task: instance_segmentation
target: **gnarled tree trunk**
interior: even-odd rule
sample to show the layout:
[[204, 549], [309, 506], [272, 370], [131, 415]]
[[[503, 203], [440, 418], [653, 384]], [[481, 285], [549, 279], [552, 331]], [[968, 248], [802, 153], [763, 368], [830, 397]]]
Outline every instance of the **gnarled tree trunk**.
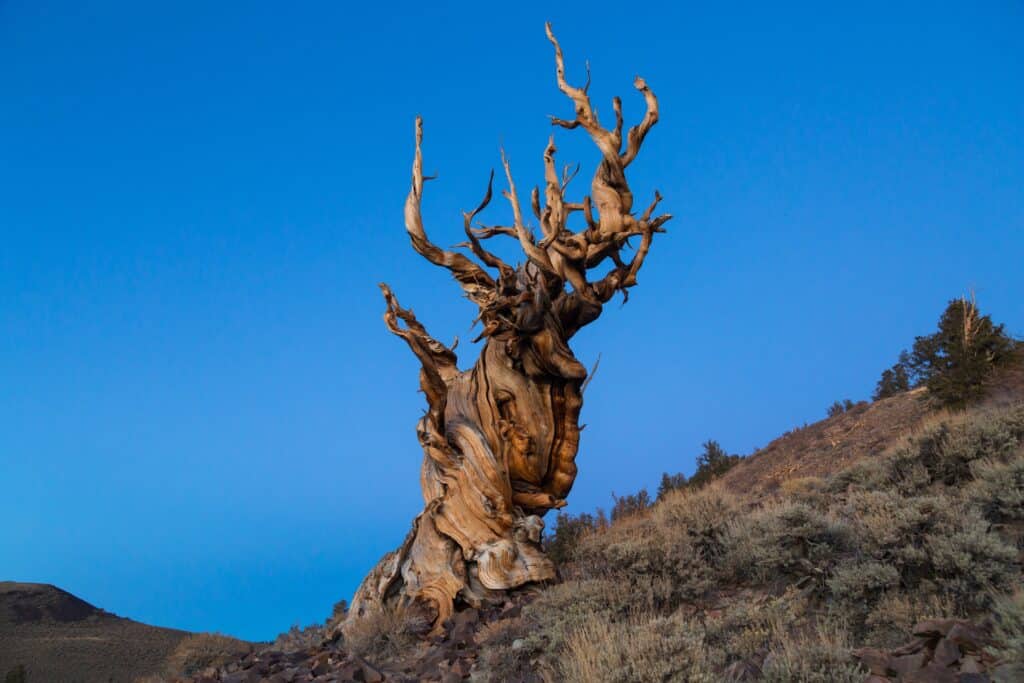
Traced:
[[[416, 119], [416, 145], [411, 188], [405, 207], [405, 224], [414, 250], [433, 263], [448, 269], [478, 308], [483, 348], [473, 368], [460, 372], [454, 350], [434, 339], [383, 283], [387, 327], [406, 342], [421, 362], [420, 382], [429, 406], [416, 428], [425, 455], [420, 476], [425, 506], [400, 548], [384, 557], [358, 588], [347, 618], [349, 623], [371, 612], [419, 606], [436, 629], [452, 614], [457, 602], [476, 606], [514, 587], [554, 578], [555, 568], [540, 548], [544, 514], [563, 505], [575, 479], [582, 391], [588, 373], [567, 345], [577, 330], [598, 318], [609, 298], [634, 286], [654, 235], [671, 216], [652, 217], [659, 194], [639, 218], [632, 213], [633, 199], [624, 170], [634, 160], [647, 133], [658, 120], [658, 102], [639, 76], [634, 84], [646, 100], [646, 116], [623, 137], [623, 120], [619, 98], [614, 98], [615, 128], [603, 128], [586, 91], [566, 83], [561, 49], [548, 24], [547, 35], [554, 47], [558, 88], [575, 104], [574, 120], [551, 119], [553, 124], [570, 130], [582, 126], [603, 153], [588, 195], [578, 203], [567, 202], [564, 191], [576, 172], [556, 172], [554, 136], [544, 149], [545, 188], [532, 190], [531, 205], [542, 234], [539, 241], [525, 222], [508, 160], [501, 154], [513, 216], [513, 226], [473, 226], [473, 219], [491, 201], [493, 174], [480, 207], [462, 215], [467, 249], [474, 258], [437, 247], [425, 235], [420, 208], [424, 182], [422, 158], [422, 120]], [[483, 247], [486, 239], [505, 236], [516, 239], [527, 259], [513, 268]], [[639, 246], [628, 263], [620, 257], [630, 237], [639, 237]], [[611, 267], [600, 279], [590, 280], [588, 271], [607, 262]], [[567, 223], [574, 212], [582, 215], [583, 228], [573, 232]]]

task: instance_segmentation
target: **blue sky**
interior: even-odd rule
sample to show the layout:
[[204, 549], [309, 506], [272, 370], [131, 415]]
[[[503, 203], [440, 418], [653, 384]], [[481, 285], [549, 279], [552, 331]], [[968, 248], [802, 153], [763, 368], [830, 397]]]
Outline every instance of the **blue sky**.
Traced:
[[[619, 93], [631, 122], [643, 112], [631, 78], [642, 73], [661, 98], [662, 117], [631, 172], [639, 204], [657, 187], [676, 218], [655, 246], [628, 305], [613, 305], [574, 341], [577, 354], [588, 366], [601, 353], [601, 368], [588, 390], [573, 512], [608, 504], [611, 494], [656, 485], [662, 470], [691, 472], [702, 441], [714, 437], [732, 452], [747, 453], [796, 425], [818, 420], [835, 398], [868, 398], [879, 374], [915, 336], [931, 330], [946, 300], [973, 288], [984, 311], [1024, 335], [1024, 42], [1024, 10], [1019, 3], [857, 3], [845, 9], [815, 3], [513, 4], [265, 3], [8, 2], [0, 3], [0, 441], [0, 579], [53, 582], [108, 610], [150, 623], [267, 639], [292, 624], [322, 620], [384, 552], [398, 545], [421, 506], [414, 424], [423, 406], [414, 358], [384, 327], [377, 282], [386, 280], [438, 338], [469, 338], [473, 309], [446, 275], [412, 253], [401, 225], [416, 113], [426, 117], [425, 168], [441, 177], [427, 186], [424, 213], [428, 231], [441, 245], [459, 242], [460, 211], [474, 206], [504, 144], [521, 186], [539, 183], [549, 114], [572, 115], [558, 89], [542, 22], [552, 20], [577, 83], [589, 59], [600, 111]], [[560, 157], [592, 168], [596, 152], [580, 132], [558, 131]], [[497, 202], [486, 218], [497, 223], [504, 214]]]

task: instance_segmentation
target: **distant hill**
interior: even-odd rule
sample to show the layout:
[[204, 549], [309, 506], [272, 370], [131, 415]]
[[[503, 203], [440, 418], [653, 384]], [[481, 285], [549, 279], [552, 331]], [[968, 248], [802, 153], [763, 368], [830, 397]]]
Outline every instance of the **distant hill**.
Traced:
[[0, 677], [22, 665], [27, 671], [27, 683], [92, 683], [96, 682], [129, 683], [162, 670], [168, 657], [189, 633], [182, 631], [146, 625], [108, 613], [52, 585], [0, 581]]

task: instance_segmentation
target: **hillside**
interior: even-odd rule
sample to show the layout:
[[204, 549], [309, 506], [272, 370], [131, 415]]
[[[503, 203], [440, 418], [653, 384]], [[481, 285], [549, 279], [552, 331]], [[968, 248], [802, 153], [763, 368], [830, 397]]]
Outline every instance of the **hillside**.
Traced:
[[0, 674], [5, 674], [21, 664], [26, 668], [28, 682], [86, 682], [101, 681], [130, 682], [163, 669], [165, 660], [188, 633], [181, 631], [150, 626], [110, 614], [54, 586], [30, 583], [0, 582]]
[[912, 390], [877, 402], [856, 404], [841, 414], [788, 432], [700, 489], [674, 491], [652, 507], [582, 536], [568, 549], [557, 582], [511, 593], [502, 603], [461, 607], [441, 637], [423, 640], [402, 617], [366, 619], [344, 639], [331, 624], [283, 634], [275, 643], [257, 648], [227, 638], [154, 628], [110, 615], [56, 588], [31, 584], [0, 584], [0, 673], [20, 662], [34, 662], [27, 681], [196, 681], [200, 682], [457, 681], [728, 681], [889, 683], [923, 681], [971, 682], [1024, 680], [1024, 375], [1018, 367], [995, 378], [985, 401], [962, 413], [933, 409], [924, 390]]
[[874, 683], [1024, 681], [1024, 384], [1018, 371], [999, 377], [986, 401], [960, 413], [932, 409], [923, 390], [910, 391], [869, 404], [861, 403], [841, 414], [783, 435], [706, 487], [673, 492], [652, 507], [583, 536], [570, 548], [556, 583], [514, 593], [504, 603], [474, 608], [465, 605], [448, 624], [443, 637], [422, 641], [401, 618], [366, 620], [345, 639], [338, 634], [291, 649], [265, 648], [228, 667], [208, 668], [194, 681], [568, 681], [572, 683], [650, 681], [734, 681]]
[[784, 481], [804, 477], [823, 477], [840, 470], [862, 458], [878, 455], [921, 427], [923, 421], [936, 419], [935, 412], [929, 409], [924, 389], [917, 389], [871, 403], [863, 402], [838, 415], [788, 432], [743, 460], [721, 478], [722, 485], [735, 493], [757, 495], [776, 492]]

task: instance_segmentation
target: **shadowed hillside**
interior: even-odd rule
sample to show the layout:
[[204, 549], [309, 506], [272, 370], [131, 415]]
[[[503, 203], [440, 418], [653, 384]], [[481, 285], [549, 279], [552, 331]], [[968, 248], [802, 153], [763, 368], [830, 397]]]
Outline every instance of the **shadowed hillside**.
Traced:
[[23, 665], [27, 683], [83, 682], [90, 683], [96, 681], [129, 682], [163, 670], [166, 659], [188, 634], [182, 631], [150, 626], [112, 615], [56, 587], [43, 584], [0, 582], [0, 673], [15, 681], [15, 675], [8, 674]]

